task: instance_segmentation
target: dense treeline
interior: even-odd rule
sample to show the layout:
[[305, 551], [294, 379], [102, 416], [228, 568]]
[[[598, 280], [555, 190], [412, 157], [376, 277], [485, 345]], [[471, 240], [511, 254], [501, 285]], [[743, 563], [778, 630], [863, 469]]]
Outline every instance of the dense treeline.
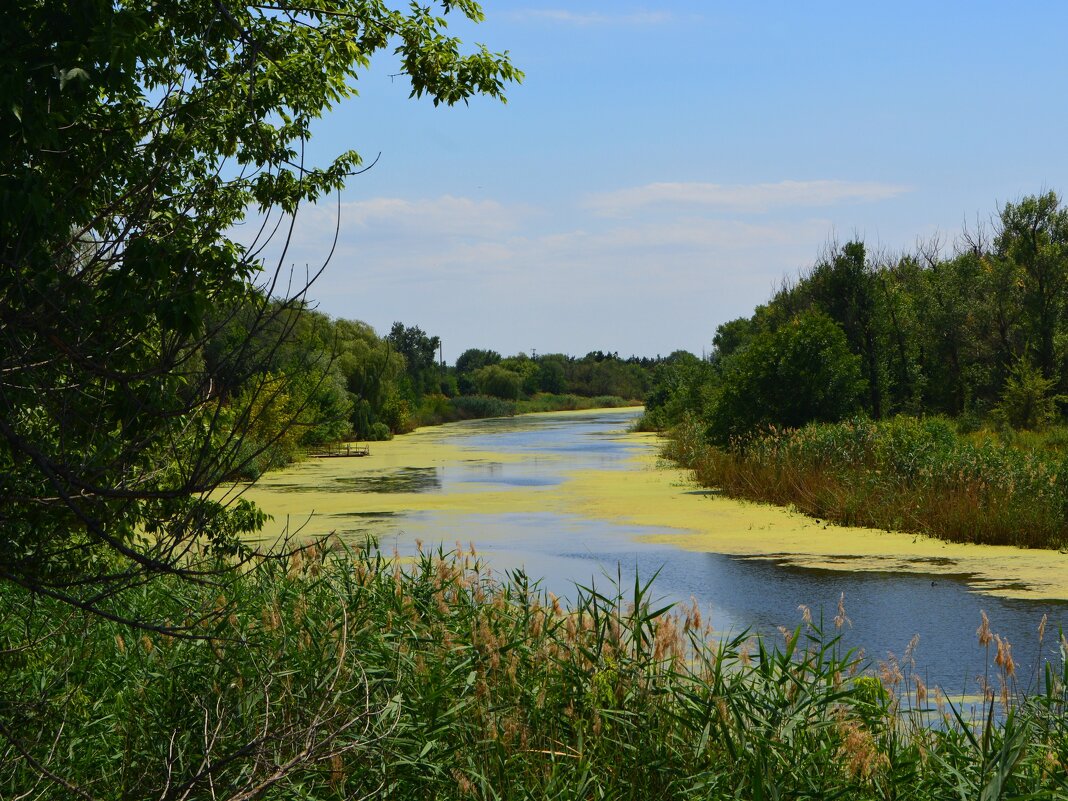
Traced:
[[[899, 258], [874, 257], [859, 240], [832, 247], [799, 280], [788, 284], [749, 317], [733, 320], [717, 328], [710, 365], [694, 365], [692, 359], [675, 359], [675, 369], [662, 372], [650, 400], [651, 424], [671, 424], [685, 408], [708, 415], [711, 437], [720, 442], [763, 425], [797, 425], [812, 420], [834, 420], [860, 411], [877, 420], [897, 414], [944, 414], [976, 421], [994, 419], [1015, 427], [1037, 427], [1056, 418], [1058, 395], [1068, 391], [1068, 211], [1053, 192], [1004, 205], [991, 228], [966, 231], [948, 254], [937, 240]], [[776, 386], [790, 384], [779, 396]]]
[[[751, 315], [718, 326], [709, 360], [676, 353], [658, 367], [643, 424], [649, 428], [677, 427], [677, 449], [705, 480], [747, 497], [793, 503], [835, 520], [921, 531], [964, 540], [1055, 546], [1068, 542], [1064, 498], [1068, 497], [1068, 466], [1061, 463], [1061, 435], [1022, 436], [1020, 430], [1042, 431], [1059, 422], [1068, 390], [1068, 211], [1053, 192], [1004, 205], [988, 230], [967, 230], [949, 253], [936, 241], [898, 258], [874, 257], [860, 241], [833, 246], [799, 279], [786, 285]], [[972, 474], [974, 464], [1013, 464], [1011, 486], [1019, 497], [998, 497], [1000, 526], [990, 529], [991, 500], [984, 489], [991, 477]], [[1024, 532], [1017, 512], [1026, 506], [1025, 489], [1040, 479], [1052, 493], [1039, 524]], [[992, 450], [1037, 444], [1035, 459], [1025, 463]], [[914, 427], [893, 421], [897, 417], [948, 417], [950, 424]], [[938, 507], [911, 514], [916, 497], [939, 495]], [[953, 492], [935, 486], [940, 474], [950, 472], [962, 479]], [[839, 443], [812, 461], [806, 442]], [[949, 495], [960, 498], [960, 508], [946, 509]], [[938, 465], [926, 473], [916, 472], [920, 465]], [[846, 454], [873, 453], [862, 460]]]
[[651, 387], [651, 374], [659, 359], [621, 358], [615, 353], [592, 352], [580, 358], [554, 353], [533, 358], [523, 353], [505, 358], [493, 350], [469, 349], [451, 367], [440, 361], [440, 338], [397, 321], [383, 337], [363, 322], [328, 317], [302, 304], [274, 303], [254, 295], [231, 308], [219, 309], [208, 327], [213, 333], [204, 348], [203, 359], [213, 392], [228, 410], [247, 415], [252, 423], [244, 441], [244, 474], [254, 476], [292, 460], [301, 451], [344, 439], [383, 440], [425, 424], [534, 411], [639, 402]]

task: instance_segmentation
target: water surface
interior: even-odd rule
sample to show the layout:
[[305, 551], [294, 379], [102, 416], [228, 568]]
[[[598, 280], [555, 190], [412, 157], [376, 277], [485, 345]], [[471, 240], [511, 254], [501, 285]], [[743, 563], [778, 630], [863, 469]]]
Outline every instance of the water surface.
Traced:
[[734, 501], [689, 484], [683, 472], [656, 465], [654, 437], [625, 433], [638, 411], [614, 410], [475, 421], [422, 430], [389, 443], [373, 444], [371, 457], [321, 460], [268, 476], [247, 494], [283, 524], [312, 537], [332, 531], [353, 540], [373, 534], [386, 549], [413, 554], [418, 540], [430, 547], [472, 543], [498, 573], [521, 568], [555, 594], [573, 598], [575, 583], [605, 589], [616, 579], [631, 587], [636, 574], [643, 583], [655, 576], [654, 595], [670, 602], [696, 599], [719, 632], [749, 630], [773, 637], [799, 623], [801, 603], [830, 626], [843, 592], [850, 623], [841, 630], [844, 642], [876, 660], [903, 653], [907, 643], [917, 634], [919, 672], [951, 693], [973, 692], [987, 659], [974, 634], [984, 610], [993, 628], [1013, 643], [1022, 689], [1026, 689], [1040, 660], [1036, 629], [1043, 614], [1049, 615], [1049, 647], [1060, 624], [1068, 623], [1063, 585], [1068, 562], [1064, 554], [956, 545], [899, 534], [828, 526], [782, 509]]

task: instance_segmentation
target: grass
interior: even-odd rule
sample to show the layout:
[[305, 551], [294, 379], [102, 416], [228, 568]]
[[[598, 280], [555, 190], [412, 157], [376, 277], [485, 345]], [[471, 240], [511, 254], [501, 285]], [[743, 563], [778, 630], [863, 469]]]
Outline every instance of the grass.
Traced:
[[521, 572], [496, 580], [473, 553], [426, 553], [402, 565], [369, 546], [352, 552], [313, 550], [286, 563], [269, 560], [219, 586], [174, 585], [162, 578], [126, 601], [128, 611], [179, 621], [204, 615], [207, 639], [138, 632], [0, 587], [0, 797], [333, 799], [366, 797], [464, 799], [722, 798], [983, 799], [1064, 798], [1068, 743], [1064, 665], [1049, 666], [1040, 692], [1024, 698], [1014, 693], [1013, 666], [996, 652], [993, 688], [977, 721], [926, 693], [906, 662], [871, 676], [840, 644], [834, 629], [806, 622], [772, 644], [743, 634], [722, 640], [712, 636], [696, 608], [656, 609], [645, 585], [581, 590], [570, 609], [532, 585]]
[[676, 428], [666, 454], [694, 470], [696, 479], [703, 485], [720, 487], [729, 495], [795, 507], [806, 514], [844, 524], [923, 533], [952, 541], [1012, 545], [1031, 548], [1068, 548], [1068, 461], [1059, 445], [1062, 437], [1027, 435], [1008, 439], [982, 432], [961, 436], [950, 422], [942, 418], [919, 419], [902, 417], [884, 421], [855, 420], [834, 424], [810, 424], [800, 429], [772, 430], [722, 449], [707, 445], [698, 423], [690, 419]]

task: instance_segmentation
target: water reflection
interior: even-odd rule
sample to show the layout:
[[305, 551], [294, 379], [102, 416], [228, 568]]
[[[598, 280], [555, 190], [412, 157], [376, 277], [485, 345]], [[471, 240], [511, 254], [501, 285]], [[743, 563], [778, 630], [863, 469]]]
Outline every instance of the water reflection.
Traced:
[[315, 483], [303, 482], [286, 483], [280, 482], [271, 483], [271, 490], [286, 493], [316, 493], [325, 492], [348, 493], [411, 493], [441, 491], [442, 482], [437, 468], [408, 468], [350, 476], [327, 477]]

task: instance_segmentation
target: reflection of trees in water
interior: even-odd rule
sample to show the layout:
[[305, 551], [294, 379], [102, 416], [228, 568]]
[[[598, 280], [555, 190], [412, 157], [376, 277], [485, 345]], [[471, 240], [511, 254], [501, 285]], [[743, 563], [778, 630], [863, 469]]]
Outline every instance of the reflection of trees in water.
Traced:
[[441, 491], [442, 483], [436, 467], [427, 468], [403, 468], [393, 471], [367, 475], [336, 477], [324, 482], [295, 483], [272, 485], [272, 490], [283, 492], [297, 492], [376, 493], [415, 493]]

